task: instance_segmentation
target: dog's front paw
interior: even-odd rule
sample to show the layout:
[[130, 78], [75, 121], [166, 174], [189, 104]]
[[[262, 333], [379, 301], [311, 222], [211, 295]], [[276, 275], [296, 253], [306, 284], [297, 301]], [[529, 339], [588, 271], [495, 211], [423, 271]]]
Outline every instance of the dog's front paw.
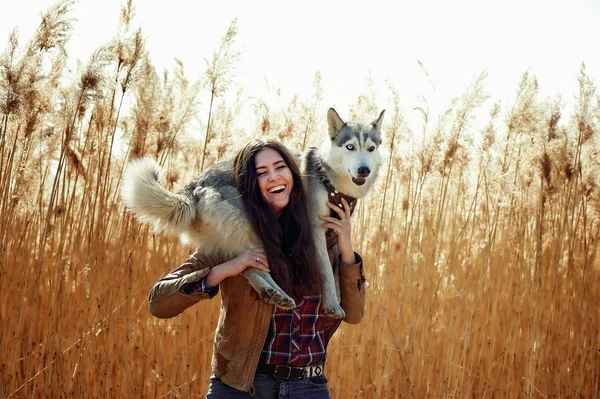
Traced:
[[330, 317], [338, 319], [341, 319], [345, 317], [345, 313], [344, 311], [339, 304], [335, 304], [327, 305], [326, 303], [325, 308], [325, 314]]
[[282, 309], [287, 310], [295, 308], [296, 304], [294, 300], [290, 297], [284, 293], [277, 290], [269, 287], [270, 288], [262, 288], [261, 292], [261, 296], [266, 303], [273, 304]]

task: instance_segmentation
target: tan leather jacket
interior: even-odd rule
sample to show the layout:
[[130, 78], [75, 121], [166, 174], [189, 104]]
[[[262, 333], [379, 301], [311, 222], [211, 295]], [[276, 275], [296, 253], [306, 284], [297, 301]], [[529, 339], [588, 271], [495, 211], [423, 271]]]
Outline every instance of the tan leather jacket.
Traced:
[[[219, 284], [222, 304], [215, 337], [212, 364], [213, 373], [224, 383], [241, 391], [250, 391], [259, 359], [268, 331], [271, 316], [274, 309], [272, 305], [265, 303], [252, 288], [244, 277], [240, 275], [227, 278]], [[182, 265], [157, 282], [151, 290], [148, 300], [150, 310], [153, 315], [160, 318], [168, 318], [176, 316], [192, 305], [203, 299], [210, 299], [208, 294], [187, 295], [180, 292], [181, 288], [188, 283], [200, 280], [209, 273], [210, 268], [228, 261], [228, 259], [211, 258], [197, 251]], [[357, 263], [352, 265], [336, 262], [339, 266], [341, 307], [346, 311], [344, 321], [355, 324], [361, 321], [365, 308], [364, 276], [361, 256], [356, 255]], [[324, 317], [325, 345], [340, 325], [340, 320]], [[330, 251], [330, 257], [333, 257], [333, 247]]]

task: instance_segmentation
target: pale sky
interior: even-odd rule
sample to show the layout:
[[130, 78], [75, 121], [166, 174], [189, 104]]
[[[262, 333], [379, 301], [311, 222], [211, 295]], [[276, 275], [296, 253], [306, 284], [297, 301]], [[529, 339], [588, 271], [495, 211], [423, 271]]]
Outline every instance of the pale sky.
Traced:
[[[413, 109], [419, 94], [427, 97], [433, 109], [448, 106], [450, 99], [461, 94], [473, 77], [486, 68], [490, 71], [486, 86], [493, 99], [502, 99], [509, 103], [521, 74], [527, 70], [536, 75], [543, 95], [562, 94], [563, 102], [570, 102], [575, 94], [580, 63], [585, 60], [588, 74], [599, 84], [600, 80], [600, 0], [505, 0], [492, 2], [479, 0], [437, 1], [311, 1], [295, 2], [269, 1], [198, 1], [170, 0], [165, 2], [138, 0], [136, 4], [136, 24], [142, 27], [151, 57], [158, 70], [173, 66], [174, 57], [183, 59], [188, 76], [193, 79], [200, 76], [204, 66], [203, 59], [211, 54], [233, 18], [238, 17], [239, 30], [238, 45], [244, 51], [238, 67], [237, 81], [247, 95], [262, 97], [265, 90], [265, 76], [272, 85], [279, 86], [285, 102], [293, 95], [310, 96], [315, 71], [321, 71], [324, 91], [324, 108], [335, 105], [342, 116], [361, 93], [366, 92], [366, 77], [372, 74], [381, 108], [390, 108], [385, 80], [393, 82], [407, 111]], [[71, 57], [85, 62], [93, 50], [116, 34], [121, 0], [79, 0], [75, 9], [75, 32], [67, 48]], [[19, 27], [23, 41], [29, 38], [39, 22], [40, 13], [54, 2], [48, 0], [29, 0], [11, 3], [11, 11], [0, 14], [0, 52], [4, 47], [12, 27]], [[423, 62], [436, 88], [435, 93], [417, 64], [417, 58]]]

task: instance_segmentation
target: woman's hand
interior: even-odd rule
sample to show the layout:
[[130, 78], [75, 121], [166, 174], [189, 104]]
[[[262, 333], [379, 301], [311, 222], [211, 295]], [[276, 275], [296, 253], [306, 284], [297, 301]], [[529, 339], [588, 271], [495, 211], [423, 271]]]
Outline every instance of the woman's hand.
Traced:
[[219, 265], [212, 268], [210, 272], [206, 277], [205, 283], [207, 288], [211, 288], [217, 285], [226, 278], [236, 276], [240, 274], [248, 268], [253, 268], [267, 272], [270, 272], [267, 258], [264, 249], [258, 248], [248, 250], [234, 259]]
[[238, 275], [248, 268], [253, 268], [267, 272], [270, 272], [269, 267], [268, 261], [264, 249], [260, 248], [254, 248], [247, 251], [232, 260], [231, 271], [230, 276]]
[[343, 209], [333, 203], [327, 202], [327, 206], [336, 212], [340, 218], [339, 220], [329, 216], [319, 216], [319, 219], [324, 222], [321, 226], [325, 228], [332, 228], [338, 236], [338, 246], [343, 262], [349, 264], [354, 264], [356, 261], [352, 241], [352, 228], [350, 220], [350, 207], [346, 200], [341, 198]]

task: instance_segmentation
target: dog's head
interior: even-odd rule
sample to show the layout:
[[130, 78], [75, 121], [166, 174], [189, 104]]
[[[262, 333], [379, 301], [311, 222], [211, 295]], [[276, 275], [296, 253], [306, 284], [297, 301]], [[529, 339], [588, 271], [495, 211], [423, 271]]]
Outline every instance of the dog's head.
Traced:
[[330, 108], [327, 115], [329, 133], [331, 144], [328, 156], [329, 165], [336, 173], [339, 187], [341, 191], [358, 198], [364, 196], [376, 177], [381, 163], [381, 155], [379, 150], [382, 140], [381, 131], [385, 110], [382, 111], [377, 119], [371, 123], [344, 122], [333, 108]]

